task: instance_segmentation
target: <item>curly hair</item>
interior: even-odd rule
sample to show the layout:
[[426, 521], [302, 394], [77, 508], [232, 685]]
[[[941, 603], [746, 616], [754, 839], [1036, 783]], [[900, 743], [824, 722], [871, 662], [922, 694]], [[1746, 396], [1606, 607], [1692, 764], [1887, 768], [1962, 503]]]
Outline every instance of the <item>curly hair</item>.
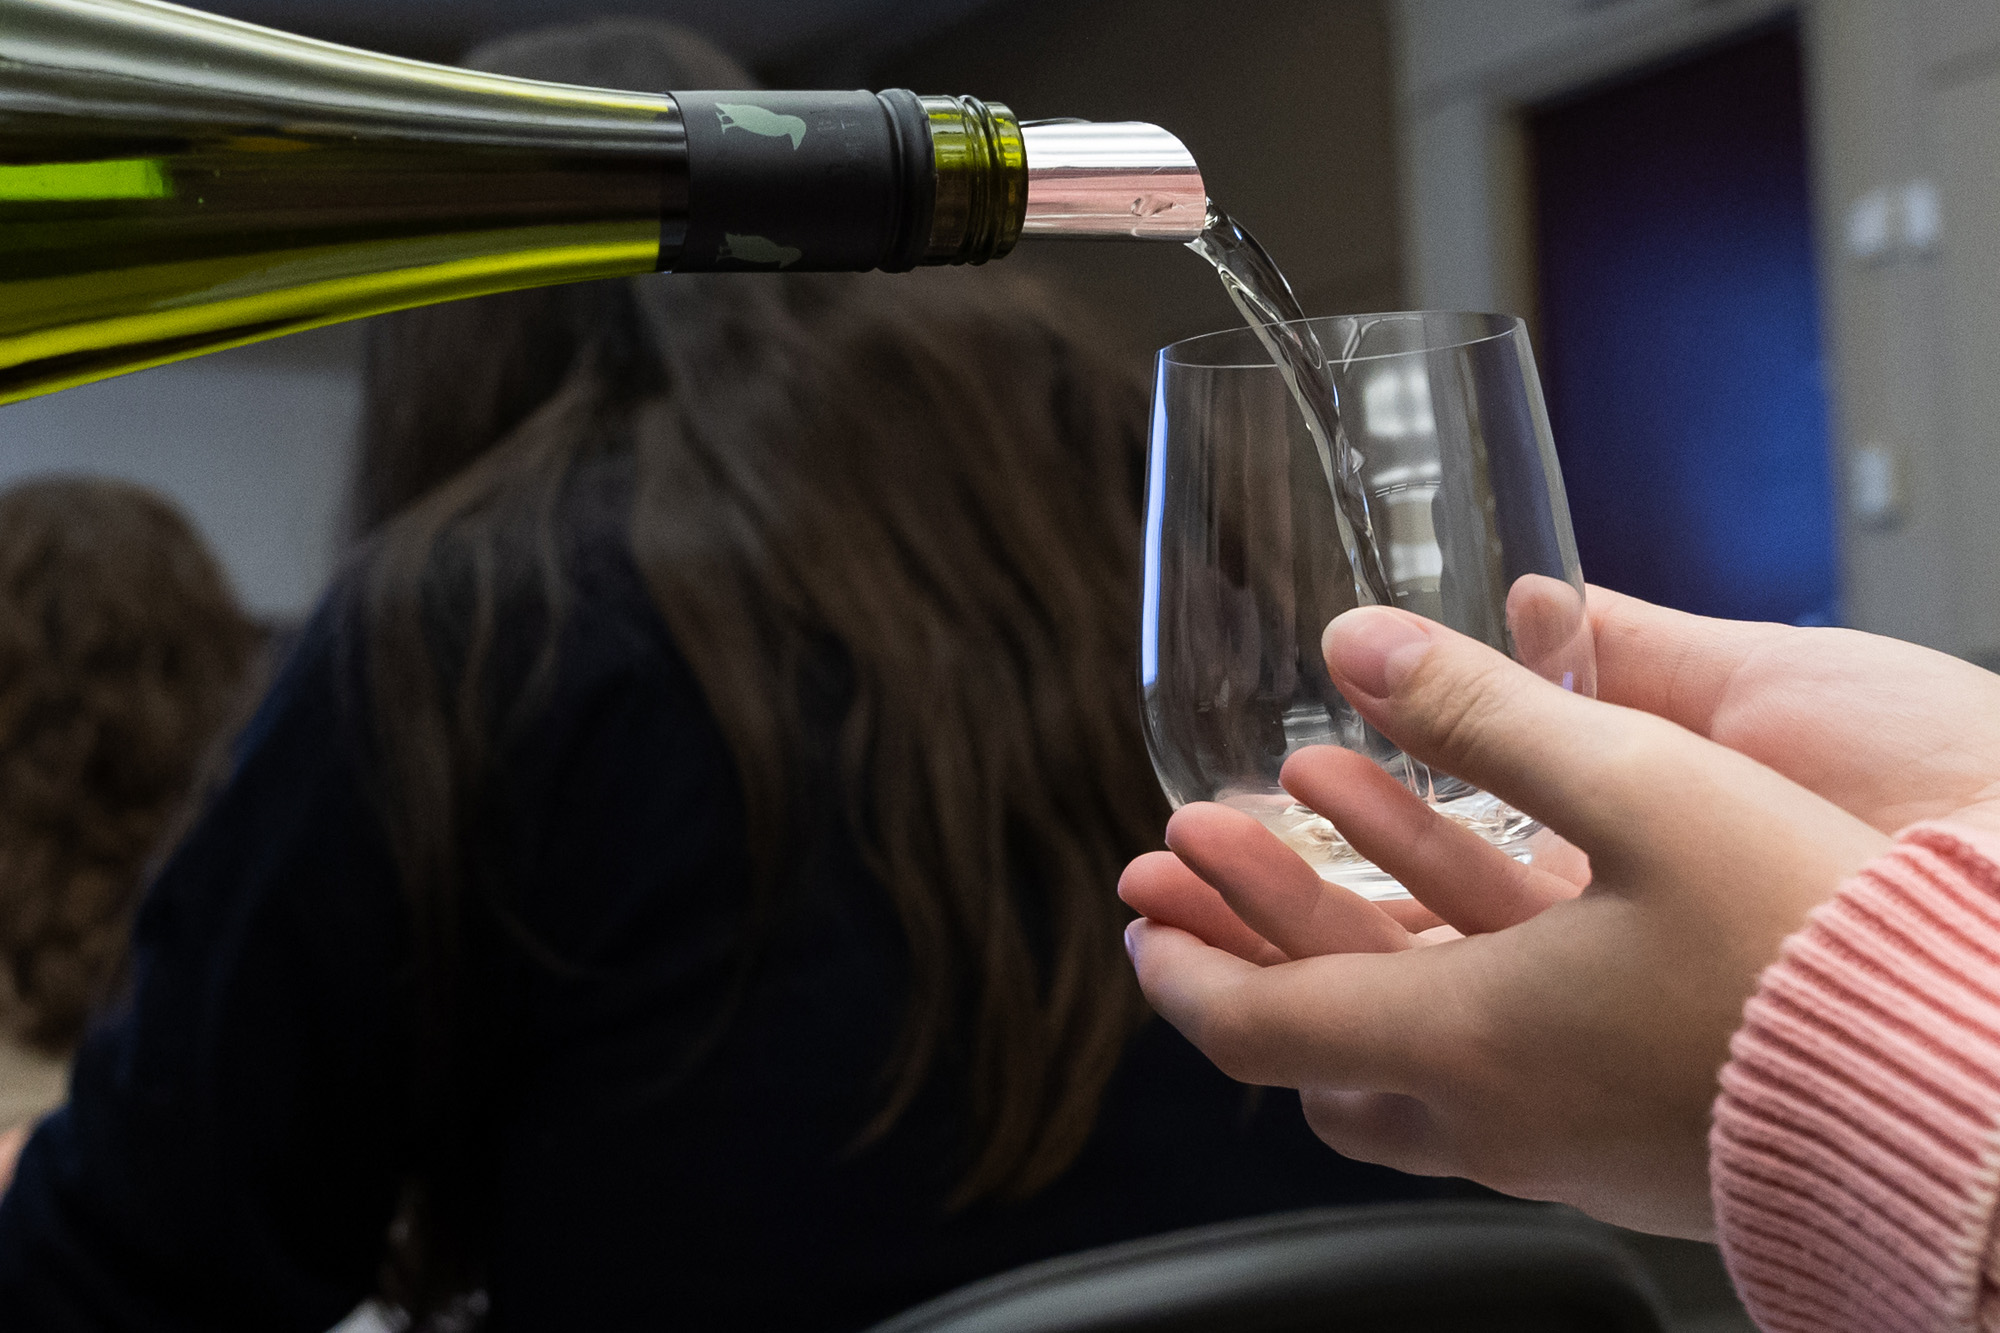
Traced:
[[16, 1039], [55, 1055], [67, 1053], [122, 970], [131, 911], [150, 861], [187, 797], [212, 742], [232, 716], [258, 647], [260, 632], [239, 607], [221, 571], [188, 522], [167, 502], [138, 486], [100, 479], [58, 478], [30, 481], [0, 493], [0, 1026]]

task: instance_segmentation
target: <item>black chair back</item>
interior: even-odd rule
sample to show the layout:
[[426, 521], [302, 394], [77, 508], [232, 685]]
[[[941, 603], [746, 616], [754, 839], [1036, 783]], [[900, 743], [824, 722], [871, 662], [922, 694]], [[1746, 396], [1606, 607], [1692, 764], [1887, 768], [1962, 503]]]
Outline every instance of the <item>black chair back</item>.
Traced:
[[1567, 1209], [1481, 1201], [1312, 1210], [1178, 1232], [1041, 1262], [969, 1285], [877, 1326], [871, 1333], [1535, 1333], [1664, 1333], [1661, 1302], [1634, 1258], [1612, 1239], [1612, 1230]]

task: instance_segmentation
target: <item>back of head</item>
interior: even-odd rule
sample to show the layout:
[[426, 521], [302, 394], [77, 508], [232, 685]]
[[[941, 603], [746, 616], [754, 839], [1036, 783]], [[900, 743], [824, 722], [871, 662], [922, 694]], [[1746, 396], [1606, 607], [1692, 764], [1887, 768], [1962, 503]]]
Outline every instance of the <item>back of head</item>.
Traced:
[[[626, 280], [537, 289], [416, 309], [371, 320], [359, 463], [350, 503], [352, 527], [364, 535], [463, 469], [553, 396], [582, 356], [601, 356], [613, 377], [628, 381], [643, 374], [638, 348], [646, 335], [634, 322]], [[462, 61], [467, 67], [527, 78], [649, 92], [760, 86], [749, 71], [698, 34], [670, 23], [636, 18], [604, 18], [509, 35], [475, 47]]]
[[[753, 820], [753, 846], [782, 846], [795, 790], [840, 793], [866, 859], [893, 899], [909, 942], [911, 1000], [888, 1099], [875, 1128], [886, 1129], [947, 1052], [970, 1052], [966, 1106], [974, 1145], [958, 1198], [1034, 1193], [1067, 1167], [1093, 1124], [1100, 1093], [1141, 1011], [1120, 946], [1124, 912], [1110, 891], [1125, 860], [1155, 845], [1166, 814], [1140, 735], [1135, 694], [1145, 393], [1132, 375], [1047, 294], [994, 273], [932, 272], [764, 289], [780, 307], [731, 319], [710, 307], [703, 337], [669, 348], [666, 373], [680, 389], [640, 412], [635, 437], [644, 465], [634, 553], [730, 741]], [[841, 713], [826, 772], [800, 777], [824, 683], [825, 644], [839, 663]]]
[[234, 710], [259, 638], [200, 539], [173, 507], [140, 487], [106, 480], [56, 479], [24, 483], [0, 494], [0, 1024], [31, 1043], [58, 1054], [72, 1045], [122, 960], [127, 919], [147, 864], [187, 795], [205, 752]]
[[471, 49], [459, 63], [468, 68], [545, 81], [658, 93], [679, 90], [751, 89], [761, 86], [747, 68], [695, 31], [662, 21], [627, 17], [605, 17], [586, 22], [523, 31], [486, 42]]

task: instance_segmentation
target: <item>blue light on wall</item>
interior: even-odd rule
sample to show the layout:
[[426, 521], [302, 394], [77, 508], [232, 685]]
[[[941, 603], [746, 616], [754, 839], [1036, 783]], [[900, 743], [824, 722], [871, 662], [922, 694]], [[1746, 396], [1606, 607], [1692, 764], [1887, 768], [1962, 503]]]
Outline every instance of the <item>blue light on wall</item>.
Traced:
[[1800, 58], [1796, 28], [1789, 23], [1538, 111], [1529, 120], [1536, 200], [1541, 342], [1551, 413], [1586, 577], [1608, 586], [1705, 614], [1814, 623], [1838, 620], [1838, 577]]

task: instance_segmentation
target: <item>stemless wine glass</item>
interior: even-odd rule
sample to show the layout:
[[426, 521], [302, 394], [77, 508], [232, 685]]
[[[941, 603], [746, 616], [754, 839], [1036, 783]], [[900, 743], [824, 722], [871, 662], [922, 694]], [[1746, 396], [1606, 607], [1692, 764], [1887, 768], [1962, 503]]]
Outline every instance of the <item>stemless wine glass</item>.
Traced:
[[[1518, 859], [1530, 860], [1553, 835], [1496, 798], [1404, 755], [1362, 720], [1330, 683], [1319, 647], [1324, 626], [1343, 610], [1381, 599], [1356, 575], [1343, 534], [1368, 542], [1334, 497], [1339, 455], [1324, 458], [1256, 333], [1248, 328], [1187, 339], [1158, 353], [1151, 435], [1144, 565], [1141, 683], [1148, 749], [1170, 802], [1217, 801], [1253, 813], [1328, 879], [1373, 899], [1405, 896], [1402, 886], [1350, 848], [1327, 821], [1290, 798], [1277, 779], [1284, 760], [1301, 746], [1334, 744], [1365, 753], [1431, 805]], [[1575, 692], [1595, 694], [1595, 660], [1569, 515], [1529, 342], [1521, 320], [1503, 315], [1421, 312], [1305, 320], [1325, 352], [1340, 406], [1339, 436], [1365, 502], [1381, 579], [1395, 604], [1484, 641]]]

